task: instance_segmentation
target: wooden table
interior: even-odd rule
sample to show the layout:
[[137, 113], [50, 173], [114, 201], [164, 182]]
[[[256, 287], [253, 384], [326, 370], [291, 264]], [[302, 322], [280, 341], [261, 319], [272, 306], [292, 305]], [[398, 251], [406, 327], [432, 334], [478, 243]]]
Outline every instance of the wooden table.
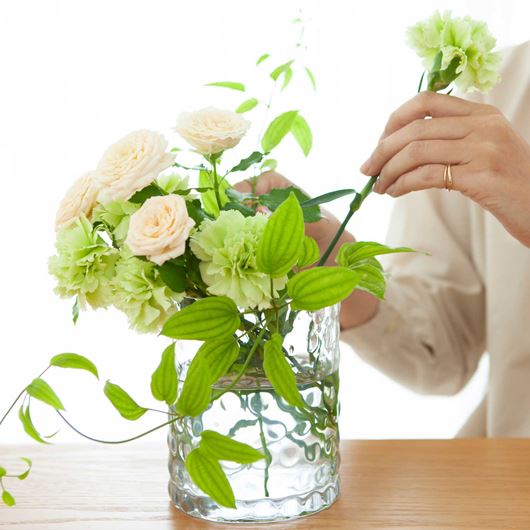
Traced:
[[[343, 441], [342, 488], [341, 498], [330, 510], [292, 522], [273, 525], [279, 529], [407, 529], [471, 529], [520, 530], [530, 529], [530, 440], [479, 439], [442, 441]], [[132, 445], [119, 447], [58, 445], [50, 447], [35, 446], [27, 447], [0, 446], [0, 464], [14, 466], [18, 455], [33, 457], [35, 470], [24, 483], [11, 479], [8, 484], [18, 503], [14, 508], [0, 507], [0, 527], [15, 530], [105, 530], [228, 529], [227, 525], [207, 523], [183, 515], [170, 505], [167, 494], [166, 448], [160, 445]], [[238, 525], [236, 529], [265, 528], [271, 525]]]

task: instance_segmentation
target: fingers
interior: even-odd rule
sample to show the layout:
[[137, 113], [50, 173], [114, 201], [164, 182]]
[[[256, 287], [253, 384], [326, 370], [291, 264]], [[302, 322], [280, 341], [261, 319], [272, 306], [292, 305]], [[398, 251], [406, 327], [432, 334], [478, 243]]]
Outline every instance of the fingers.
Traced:
[[385, 193], [390, 186], [404, 175], [421, 166], [432, 164], [450, 164], [455, 165], [469, 163], [469, 147], [465, 140], [460, 139], [456, 140], [436, 140], [424, 140], [414, 141], [408, 144], [384, 165], [380, 173], [380, 176], [374, 190], [378, 193]]
[[[255, 191], [257, 195], [262, 195], [267, 193], [274, 188], [284, 188], [293, 185], [289, 180], [279, 173], [272, 171], [268, 171], [261, 174], [257, 179]], [[233, 186], [236, 190], [242, 193], [250, 193], [252, 189], [251, 183], [248, 179], [237, 183]]]
[[417, 119], [399, 129], [381, 141], [369, 158], [361, 167], [361, 171], [367, 175], [378, 175], [387, 162], [413, 141], [437, 139], [444, 139], [448, 140], [465, 138], [473, 129], [472, 118], [440, 117], [442, 118], [424, 119]]
[[457, 97], [426, 91], [419, 94], [404, 104], [391, 114], [381, 137], [382, 140], [414, 120], [422, 119], [428, 116], [433, 117], [467, 116], [475, 112], [480, 112], [481, 105]]
[[[411, 192], [433, 188], [437, 188], [441, 189], [445, 188], [444, 176], [445, 164], [428, 164], [416, 168], [411, 171], [404, 174], [391, 186], [387, 189], [387, 193], [393, 197], [398, 197]], [[468, 164], [451, 166], [451, 171], [453, 179], [453, 189], [460, 190], [460, 184], [468, 172], [469, 174]]]

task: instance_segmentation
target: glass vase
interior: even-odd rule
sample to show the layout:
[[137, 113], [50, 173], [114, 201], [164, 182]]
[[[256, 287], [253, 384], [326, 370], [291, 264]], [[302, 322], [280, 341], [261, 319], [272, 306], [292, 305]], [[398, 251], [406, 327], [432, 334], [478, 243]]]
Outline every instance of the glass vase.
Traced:
[[[172, 501], [178, 509], [192, 516], [219, 522], [269, 522], [291, 519], [319, 512], [333, 504], [339, 493], [339, 430], [338, 426], [339, 356], [339, 306], [335, 305], [315, 312], [298, 312], [291, 330], [284, 338], [284, 350], [295, 374], [298, 388], [306, 404], [307, 411], [291, 406], [275, 392], [259, 367], [251, 371], [199, 416], [171, 424], [168, 438], [169, 450], [169, 491]], [[185, 458], [194, 447], [199, 443], [201, 432], [208, 428], [250, 445], [263, 452], [267, 457], [255, 463], [243, 465], [226, 461], [221, 462], [235, 495], [237, 509], [232, 509], [221, 506], [204, 494], [192, 481], [185, 467]], [[199, 345], [187, 341], [177, 344], [177, 368], [181, 387], [188, 366]], [[216, 383], [214, 390], [222, 390], [232, 383], [234, 375], [229, 375]]]

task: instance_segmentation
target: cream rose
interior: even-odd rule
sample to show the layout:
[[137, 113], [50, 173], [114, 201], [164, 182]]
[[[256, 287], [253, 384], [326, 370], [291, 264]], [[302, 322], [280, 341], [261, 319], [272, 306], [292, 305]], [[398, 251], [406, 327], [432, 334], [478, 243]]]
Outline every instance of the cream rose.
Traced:
[[170, 259], [180, 256], [185, 252], [185, 246], [191, 229], [195, 223], [188, 215], [184, 199], [178, 195], [171, 194], [169, 195], [152, 197], [146, 200], [140, 209], [131, 216], [127, 237], [125, 243], [135, 256], [147, 256], [149, 260], [159, 265]]
[[129, 199], [133, 194], [150, 184], [158, 176], [160, 172], [172, 165], [175, 158], [174, 154], [166, 152], [167, 146], [167, 140], [158, 132], [146, 130], [140, 130], [131, 133], [121, 139], [107, 149], [97, 167], [99, 176], [97, 180], [100, 190], [98, 196], [98, 202], [105, 204], [114, 201]]
[[99, 189], [96, 183], [97, 174], [93, 171], [89, 171], [78, 178], [68, 190], [60, 203], [56, 216], [55, 225], [56, 231], [58, 231], [83, 214], [87, 217], [89, 217], [95, 205]]
[[239, 143], [250, 127], [250, 122], [246, 120], [239, 114], [231, 111], [218, 109], [213, 107], [208, 107], [197, 111], [181, 113], [177, 120], [175, 131], [182, 136], [185, 140], [202, 154], [205, 155], [215, 154], [234, 147]]

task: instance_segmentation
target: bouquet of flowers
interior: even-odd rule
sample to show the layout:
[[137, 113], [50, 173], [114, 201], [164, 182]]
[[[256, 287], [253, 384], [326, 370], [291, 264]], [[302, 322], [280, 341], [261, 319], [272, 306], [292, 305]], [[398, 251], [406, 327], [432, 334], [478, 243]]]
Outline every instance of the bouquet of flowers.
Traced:
[[[262, 460], [267, 497], [267, 473], [273, 459], [270, 444], [262, 429], [258, 434], [259, 447], [237, 439], [239, 428], [263, 425], [260, 410], [248, 424], [237, 423], [227, 432], [193, 428], [193, 418], [199, 418], [229, 391], [236, 391], [243, 380], [253, 377], [273, 393], [279, 406], [325, 443], [322, 427], [336, 424], [337, 407], [310, 403], [300, 382], [312, 370], [300, 364], [285, 343], [301, 313], [315, 313], [340, 303], [358, 288], [384, 299], [385, 275], [377, 256], [397, 252], [411, 252], [410, 248], [390, 248], [375, 242], [344, 243], [337, 253], [336, 266], [325, 265], [346, 226], [371, 191], [377, 177], [372, 177], [361, 192], [342, 188], [311, 199], [297, 187], [274, 189], [263, 195], [237, 192], [232, 183], [246, 177], [254, 186], [259, 172], [277, 167], [271, 153], [290, 134], [307, 157], [312, 147], [311, 129], [299, 110], [283, 111], [264, 127], [259, 150], [244, 154], [233, 168], [224, 164], [224, 154], [237, 146], [252, 124], [244, 117], [262, 103], [255, 97], [245, 99], [235, 111], [208, 108], [180, 114], [174, 130], [190, 145], [197, 162], [187, 165], [181, 160], [182, 150], [168, 148], [168, 141], [158, 131], [142, 130], [132, 132], [108, 148], [94, 170], [85, 173], [70, 188], [61, 203], [56, 217], [56, 255], [49, 260], [49, 272], [57, 279], [57, 295], [74, 300], [72, 320], [76, 321], [81, 310], [114, 307], [125, 313], [135, 331], [157, 333], [169, 340], [150, 381], [153, 398], [169, 406], [167, 419], [160, 427], [176, 424], [187, 448], [182, 458], [189, 478], [220, 507], [236, 508], [236, 500], [223, 460], [249, 467]], [[464, 89], [488, 89], [497, 79], [498, 56], [490, 52], [494, 42], [483, 23], [438, 14], [410, 29], [408, 37], [427, 67], [429, 90], [440, 91], [454, 83]], [[316, 241], [305, 234], [305, 225], [322, 219], [320, 205], [348, 195], [353, 198], [342, 226], [322, 254]], [[64, 419], [62, 401], [41, 375], [26, 386], [12, 406], [23, 397], [19, 415], [25, 431], [38, 442], [46, 441], [31, 422], [30, 399], [37, 399], [55, 408]], [[121, 387], [107, 380], [103, 392], [125, 420], [136, 420], [153, 409], [140, 405]], [[285, 90], [298, 67], [315, 86], [315, 79], [310, 69], [289, 61], [274, 68], [269, 75], [273, 84]], [[54, 367], [84, 369], [98, 376], [97, 367], [88, 359], [75, 353], [53, 356], [47, 369]], [[181, 366], [175, 348], [176, 342], [201, 341], [189, 363]], [[234, 82], [217, 82], [210, 85], [245, 92], [245, 85]], [[14, 498], [3, 489], [3, 502], [13, 504]], [[266, 53], [256, 63], [266, 65], [270, 59]], [[0, 466], [0, 481], [8, 475]], [[17, 478], [26, 478], [29, 469]]]

